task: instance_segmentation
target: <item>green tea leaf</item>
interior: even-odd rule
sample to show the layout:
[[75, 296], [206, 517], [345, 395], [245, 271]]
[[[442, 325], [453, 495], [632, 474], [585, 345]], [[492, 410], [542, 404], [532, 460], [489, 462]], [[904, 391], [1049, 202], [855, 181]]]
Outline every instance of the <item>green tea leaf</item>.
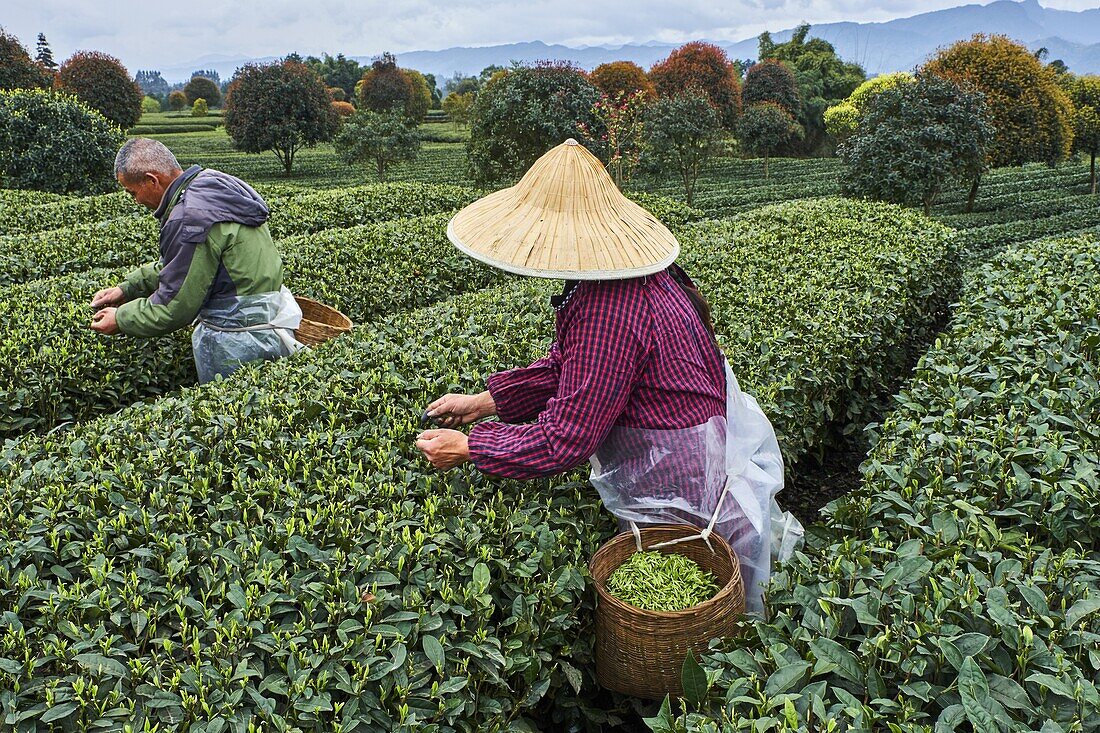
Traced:
[[975, 733], [1000, 733], [995, 718], [985, 706], [989, 695], [989, 688], [984, 674], [972, 657], [967, 657], [963, 663], [959, 678], [959, 689], [962, 700], [962, 704], [967, 718], [973, 726]]
[[693, 652], [689, 649], [682, 666], [681, 677], [681, 682], [685, 698], [691, 703], [698, 706], [706, 699], [708, 691], [708, 682], [706, 672], [695, 658]]
[[1081, 620], [1100, 609], [1100, 597], [1080, 599], [1072, 605], [1066, 613], [1066, 627], [1071, 628], [1076, 627]]
[[442, 644], [435, 636], [425, 635], [422, 640], [422, 646], [426, 655], [437, 671], [442, 671], [445, 663], [445, 652]]
[[765, 688], [765, 694], [772, 698], [791, 690], [801, 681], [813, 665], [808, 662], [797, 662], [781, 666], [769, 676]]
[[40, 722], [47, 723], [64, 719], [76, 712], [79, 705], [75, 702], [66, 702], [48, 708], [39, 719]]
[[118, 661], [99, 654], [91, 653], [77, 654], [75, 658], [79, 664], [93, 674], [125, 679], [129, 677], [128, 671], [125, 665]]
[[815, 676], [833, 669], [843, 678], [858, 684], [863, 682], [864, 674], [862, 669], [853, 653], [834, 640], [825, 638], [819, 638], [810, 642], [810, 647], [818, 661], [814, 671]]

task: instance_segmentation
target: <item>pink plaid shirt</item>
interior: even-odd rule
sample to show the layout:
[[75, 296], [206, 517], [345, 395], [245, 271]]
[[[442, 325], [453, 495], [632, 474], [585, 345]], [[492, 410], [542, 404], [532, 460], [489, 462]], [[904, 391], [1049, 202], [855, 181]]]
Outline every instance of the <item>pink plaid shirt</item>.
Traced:
[[652, 429], [679, 429], [698, 425], [725, 412], [725, 382], [723, 364], [712, 339], [687, 296], [667, 271], [645, 277], [625, 280], [580, 282], [556, 307], [556, 338], [547, 356], [526, 367], [490, 375], [486, 383], [497, 407], [499, 421], [481, 422], [469, 434], [470, 454], [476, 468], [486, 473], [509, 478], [528, 479], [558, 474], [579, 466], [593, 455], [615, 426]]

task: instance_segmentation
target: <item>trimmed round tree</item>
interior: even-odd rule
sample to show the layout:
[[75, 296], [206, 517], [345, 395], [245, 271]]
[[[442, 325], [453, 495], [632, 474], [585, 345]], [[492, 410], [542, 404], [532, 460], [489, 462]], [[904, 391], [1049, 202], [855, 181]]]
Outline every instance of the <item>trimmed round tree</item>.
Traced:
[[81, 51], [76, 53], [61, 66], [56, 79], [59, 88], [71, 93], [87, 105], [124, 130], [134, 126], [141, 117], [144, 94], [118, 59], [107, 54], [95, 51]]
[[515, 68], [495, 73], [479, 92], [473, 106], [470, 139], [467, 150], [473, 177], [482, 184], [522, 174], [543, 153], [570, 138], [581, 139], [581, 124], [591, 130], [599, 130], [601, 123], [593, 108], [602, 95], [581, 70], [567, 63], [555, 62]]
[[331, 140], [339, 126], [339, 121], [323, 82], [317, 74], [301, 63], [290, 60], [263, 65], [248, 64], [237, 71], [227, 93], [224, 118], [226, 130], [236, 149], [251, 153], [272, 151], [282, 164], [286, 175], [290, 175], [296, 153], [301, 149]]
[[597, 66], [590, 75], [591, 81], [611, 100], [627, 97], [636, 92], [642, 92], [646, 99], [653, 99], [656, 95], [656, 88], [643, 69], [638, 65], [629, 61], [615, 61]]
[[471, 110], [476, 96], [474, 92], [458, 93], [451, 92], [442, 102], [442, 108], [454, 126], [461, 127], [469, 124]]
[[797, 114], [799, 110], [800, 100], [797, 84], [794, 74], [784, 62], [774, 59], [766, 59], [748, 68], [746, 73], [741, 96], [743, 107], [747, 108], [757, 103], [768, 102], [774, 103], [792, 115]]
[[430, 87], [425, 77], [420, 72], [413, 70], [401, 70], [409, 82], [410, 88], [410, 94], [406, 102], [404, 109], [406, 116], [417, 123], [422, 122], [432, 104], [432, 95]]
[[660, 98], [650, 106], [645, 117], [644, 130], [645, 159], [649, 167], [678, 176], [683, 184], [686, 202], [692, 203], [699, 175], [716, 151], [722, 135], [721, 117], [706, 95], [696, 88], [690, 88], [678, 95]]
[[219, 86], [212, 79], [201, 76], [193, 76], [185, 86], [183, 90], [188, 105], [192, 107], [199, 98], [204, 99], [210, 108], [220, 107], [222, 103], [222, 97]]
[[879, 76], [869, 79], [858, 86], [846, 100], [827, 109], [824, 116], [826, 131], [839, 140], [844, 140], [854, 132], [864, 112], [882, 91], [913, 81], [913, 75], [906, 72], [896, 72]]
[[413, 93], [412, 84], [407, 76], [397, 66], [395, 57], [389, 53], [385, 53], [380, 57], [374, 60], [370, 68], [363, 76], [356, 89], [361, 108], [381, 112], [388, 111], [396, 106], [406, 109]]
[[960, 84], [969, 84], [983, 94], [996, 135], [989, 153], [991, 166], [995, 167], [1037, 162], [1053, 164], [1066, 160], [1071, 150], [1073, 135], [1073, 109], [1070, 100], [1058, 85], [1055, 72], [1037, 59], [1032, 51], [1004, 36], [978, 34], [968, 40], [959, 42], [942, 51], [925, 66], [927, 71]]
[[793, 140], [801, 137], [803, 133], [801, 126], [797, 124], [789, 110], [774, 102], [764, 101], [746, 107], [738, 123], [738, 135], [744, 149], [763, 158], [765, 178], [770, 178], [769, 165], [769, 158]]
[[1100, 151], [1100, 76], [1076, 77], [1068, 82], [1068, 92], [1075, 109], [1074, 121], [1075, 125], [1074, 149], [1090, 157], [1090, 190], [1093, 195], [1097, 193], [1096, 159]]
[[376, 112], [372, 110], [361, 110], [346, 119], [341, 129], [334, 139], [334, 145], [337, 155], [349, 165], [367, 163], [375, 166], [379, 181], [385, 181], [388, 169], [397, 163], [414, 161], [419, 153], [421, 141], [416, 122], [409, 118], [401, 109], [396, 108], [385, 112]]
[[117, 186], [113, 176], [114, 158], [125, 137], [119, 128], [72, 96], [39, 89], [0, 91], [0, 187], [29, 189], [62, 193], [99, 193], [112, 190]]
[[143, 113], [159, 113], [161, 110], [160, 102], [154, 97], [146, 95], [142, 101], [142, 109]]
[[168, 106], [171, 111], [182, 111], [187, 105], [186, 95], [180, 90], [172, 91], [168, 96]]
[[16, 37], [7, 33], [0, 27], [0, 90], [35, 88], [49, 88], [53, 82], [51, 72], [32, 61], [28, 51]]
[[736, 69], [722, 49], [712, 44], [698, 41], [686, 44], [676, 49], [665, 59], [652, 67], [650, 75], [659, 96], [666, 97], [675, 96], [688, 89], [694, 88], [702, 92], [718, 112], [722, 125], [728, 129], [733, 129], [741, 106], [741, 95], [740, 82]]
[[951, 183], [966, 184], [983, 171], [989, 147], [993, 141], [994, 129], [988, 122], [982, 94], [930, 73], [920, 73], [912, 83], [898, 85], [880, 93], [866, 112], [856, 131], [839, 149], [845, 168], [841, 179], [844, 192], [848, 195], [910, 205], [921, 205], [927, 215], [944, 188]]
[[206, 100], [200, 97], [201, 98], [196, 99], [192, 106], [191, 117], [204, 117], [208, 115], [209, 111], [209, 106], [206, 101]]
[[828, 144], [824, 116], [825, 110], [847, 98], [857, 86], [867, 77], [860, 65], [842, 60], [832, 45], [823, 39], [809, 37], [810, 26], [805, 24], [796, 28], [788, 42], [775, 43], [768, 32], [759, 36], [758, 59], [775, 59], [785, 62], [795, 75], [799, 87], [800, 105], [795, 117], [806, 133], [800, 143], [792, 145], [783, 154], [807, 155], [818, 152]]

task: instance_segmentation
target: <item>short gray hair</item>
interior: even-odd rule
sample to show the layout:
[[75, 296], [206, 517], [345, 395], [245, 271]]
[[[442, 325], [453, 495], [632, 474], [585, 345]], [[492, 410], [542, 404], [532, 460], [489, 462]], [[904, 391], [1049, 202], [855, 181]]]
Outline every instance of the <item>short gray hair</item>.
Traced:
[[147, 138], [132, 138], [125, 143], [117, 153], [114, 165], [114, 173], [117, 178], [121, 174], [124, 179], [132, 181], [149, 172], [168, 174], [179, 172], [181, 168], [174, 154], [161, 142]]

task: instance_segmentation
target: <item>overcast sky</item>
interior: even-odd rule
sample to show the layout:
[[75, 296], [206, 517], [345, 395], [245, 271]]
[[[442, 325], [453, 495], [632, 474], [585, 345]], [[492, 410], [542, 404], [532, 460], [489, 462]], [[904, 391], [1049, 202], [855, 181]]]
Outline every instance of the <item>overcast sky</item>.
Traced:
[[[742, 40], [765, 30], [779, 31], [802, 22], [819, 23], [839, 21], [876, 22], [964, 4], [964, 0], [702, 0], [663, 1], [639, 0], [360, 0], [189, 0], [162, 2], [144, 0], [17, 0], [5, 3], [0, 23], [32, 50], [38, 33], [44, 32], [59, 63], [76, 50], [100, 50], [119, 57], [129, 69], [166, 67], [211, 55], [282, 56], [292, 51], [318, 55], [322, 52], [371, 57], [385, 50], [398, 52], [538, 40], [573, 45], [656, 41], [679, 42], [695, 39]], [[1098, 0], [1040, 0], [1045, 6], [1075, 11], [1097, 7]]]

